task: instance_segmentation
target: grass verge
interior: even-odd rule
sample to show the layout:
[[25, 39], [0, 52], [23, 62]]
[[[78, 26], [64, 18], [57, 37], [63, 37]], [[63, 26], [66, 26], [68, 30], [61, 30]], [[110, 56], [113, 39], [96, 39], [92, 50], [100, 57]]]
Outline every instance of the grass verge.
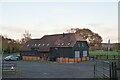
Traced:
[[[89, 54], [92, 55], [105, 55], [109, 52], [108, 51], [100, 50], [96, 50], [92, 51], [89, 51]], [[120, 54], [120, 51], [110, 51], [110, 55], [116, 55]]]
[[18, 74], [22, 74], [26, 72], [19, 70], [14, 71], [8, 70], [3, 70], [2, 73], [3, 75], [7, 75]]

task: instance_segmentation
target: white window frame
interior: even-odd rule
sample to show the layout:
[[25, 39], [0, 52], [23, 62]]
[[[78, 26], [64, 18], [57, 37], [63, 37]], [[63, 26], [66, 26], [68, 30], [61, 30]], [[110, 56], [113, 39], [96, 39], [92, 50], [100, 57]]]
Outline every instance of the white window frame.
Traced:
[[42, 44], [42, 46], [45, 46], [45, 44]]
[[27, 44], [27, 48], [28, 47], [31, 45]]
[[49, 44], [48, 42], [47, 46], [51, 45]]
[[82, 43], [82, 47], [84, 47], [84, 43]]
[[37, 44], [34, 44], [34, 46], [37, 46]]
[[79, 58], [80, 56], [80, 51], [74, 51], [75, 53], [75, 58]]
[[68, 46], [71, 44], [69, 41]]
[[63, 46], [64, 44], [65, 43], [60, 44]]
[[87, 56], [88, 51], [87, 53], [87, 51], [83, 51], [83, 57]]
[[41, 44], [38, 44], [39, 47]]

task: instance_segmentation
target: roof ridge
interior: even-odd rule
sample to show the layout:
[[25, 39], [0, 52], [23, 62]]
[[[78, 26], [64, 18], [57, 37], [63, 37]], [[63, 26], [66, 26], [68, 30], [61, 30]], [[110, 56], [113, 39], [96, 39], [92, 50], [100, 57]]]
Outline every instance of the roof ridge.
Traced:
[[75, 33], [63, 33], [61, 34], [56, 34], [44, 35], [45, 36], [52, 36], [63, 35], [63, 34], [66, 35], [73, 34], [77, 34]]

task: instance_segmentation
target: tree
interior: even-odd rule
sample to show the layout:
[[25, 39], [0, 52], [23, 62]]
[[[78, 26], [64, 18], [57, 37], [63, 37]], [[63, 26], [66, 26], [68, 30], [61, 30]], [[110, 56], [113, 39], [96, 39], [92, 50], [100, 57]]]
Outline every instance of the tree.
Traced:
[[7, 38], [1, 35], [0, 36], [0, 50], [4, 50], [3, 51], [7, 50], [8, 46], [8, 43]]
[[102, 43], [101, 42], [103, 41], [101, 36], [98, 34], [93, 32], [89, 29], [84, 28], [82, 29], [76, 28], [72, 28], [68, 30], [67, 31], [67, 32], [72, 33], [74, 33], [79, 34], [80, 38], [81, 36], [82, 38], [87, 40], [89, 44], [89, 45], [93, 47], [93, 46], [97, 47], [97, 45], [100, 49], [102, 47]]
[[25, 34], [24, 32], [23, 37], [20, 41], [21, 44], [23, 45], [24, 44], [31, 39], [31, 33], [30, 35], [29, 31], [25, 31]]
[[21, 45], [14, 40], [15, 39], [7, 38], [7, 36], [4, 36], [0, 35], [0, 49], [6, 53], [11, 53], [17, 51], [19, 51], [20, 46]]

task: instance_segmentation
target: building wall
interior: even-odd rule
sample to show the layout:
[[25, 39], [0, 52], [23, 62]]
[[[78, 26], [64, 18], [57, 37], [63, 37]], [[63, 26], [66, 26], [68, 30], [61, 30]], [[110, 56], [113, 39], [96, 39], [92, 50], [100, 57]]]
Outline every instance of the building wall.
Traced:
[[87, 56], [89, 56], [89, 47], [86, 41], [80, 41], [76, 42], [76, 43], [73, 48], [74, 54], [76, 50], [77, 51], [80, 51], [80, 57], [83, 57], [84, 54], [82, 53], [85, 51], [87, 51]]
[[48, 52], [44, 52], [34, 51], [22, 51], [21, 54], [21, 56], [31, 56], [44, 57], [48, 57]]
[[73, 46], [75, 47], [52, 47], [50, 50], [50, 52], [48, 56], [49, 56], [50, 60], [56, 60], [54, 59], [60, 57], [69, 58], [76, 58], [74, 57], [80, 58], [85, 56], [89, 56], [89, 48], [87, 44], [87, 42], [83, 41], [85, 42], [81, 41], [79, 42], [75, 42], [77, 43]]
[[33, 50], [34, 51], [22, 51], [21, 54], [23, 56], [29, 56], [44, 57], [49, 57], [49, 60], [55, 61], [56, 58], [61, 58], [59, 57], [68, 58], [80, 58], [84, 57], [89, 56], [89, 48], [86, 41], [78, 41], [78, 43], [77, 41], [73, 47], [51, 47], [49, 52], [41, 52]]
[[53, 47], [49, 49], [51, 50], [50, 51], [48, 57], [49, 55], [50, 60], [54, 60], [59, 57], [73, 57], [74, 55], [71, 47]]

